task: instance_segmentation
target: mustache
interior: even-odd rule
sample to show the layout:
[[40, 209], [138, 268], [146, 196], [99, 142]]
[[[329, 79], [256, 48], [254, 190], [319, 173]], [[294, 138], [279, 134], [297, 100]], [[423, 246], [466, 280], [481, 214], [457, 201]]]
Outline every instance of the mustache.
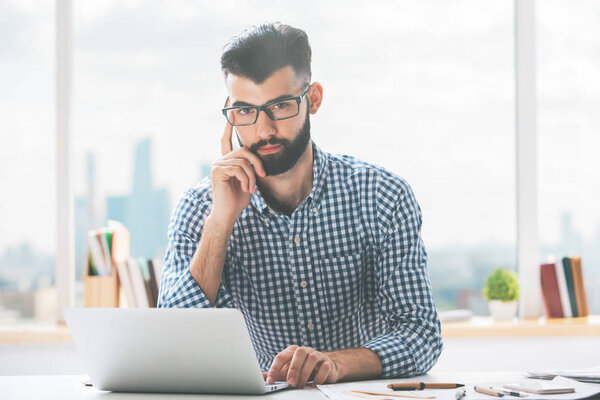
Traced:
[[280, 138], [271, 138], [267, 140], [261, 140], [254, 144], [250, 146], [249, 150], [250, 150], [255, 153], [257, 152], [259, 148], [268, 145], [280, 145], [284, 147], [289, 147], [290, 141], [286, 139]]

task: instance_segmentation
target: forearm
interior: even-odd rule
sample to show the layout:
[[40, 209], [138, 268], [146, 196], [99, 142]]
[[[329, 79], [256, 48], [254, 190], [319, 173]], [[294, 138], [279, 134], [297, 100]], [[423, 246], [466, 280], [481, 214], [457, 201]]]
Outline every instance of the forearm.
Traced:
[[221, 282], [226, 253], [229, 241], [233, 228], [233, 223], [225, 223], [210, 216], [206, 220], [204, 225], [200, 242], [192, 260], [190, 268], [190, 273], [213, 307], [215, 305]]
[[371, 350], [366, 348], [355, 348], [324, 353], [334, 361], [338, 369], [338, 381], [343, 381], [369, 379], [381, 377], [383, 369], [379, 356]]

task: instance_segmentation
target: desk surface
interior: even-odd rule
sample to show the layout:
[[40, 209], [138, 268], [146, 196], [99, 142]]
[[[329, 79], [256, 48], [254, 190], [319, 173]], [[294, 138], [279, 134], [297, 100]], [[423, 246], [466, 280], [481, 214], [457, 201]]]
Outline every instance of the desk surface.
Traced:
[[[197, 399], [215, 399], [230, 400], [241, 399], [245, 400], [256, 399], [270, 400], [311, 399], [326, 399], [316, 388], [295, 389], [282, 391], [260, 396], [214, 395], [149, 394], [143, 393], [122, 393], [102, 392], [90, 387], [83, 386], [80, 382], [80, 376], [72, 375], [57, 375], [55, 376], [0, 376], [0, 399], [41, 399], [61, 400], [80, 399], [101, 399], [105, 400], [126, 399], [146, 399], [159, 400], [174, 399], [178, 400]], [[373, 383], [378, 382], [385, 383], [407, 381], [475, 383], [498, 381], [510, 381], [522, 379], [522, 374], [513, 372], [458, 372], [456, 373], [435, 373], [416, 378], [369, 381]]]

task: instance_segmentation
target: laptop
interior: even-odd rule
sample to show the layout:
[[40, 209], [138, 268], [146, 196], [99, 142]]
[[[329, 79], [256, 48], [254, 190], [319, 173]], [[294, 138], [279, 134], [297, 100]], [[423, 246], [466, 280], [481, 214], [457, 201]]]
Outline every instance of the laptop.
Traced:
[[66, 308], [64, 315], [77, 349], [82, 358], [94, 387], [101, 390], [129, 392], [250, 394], [261, 394], [288, 388], [287, 382], [280, 382], [270, 385], [265, 383], [242, 313], [236, 309], [174, 309], [80, 308]]

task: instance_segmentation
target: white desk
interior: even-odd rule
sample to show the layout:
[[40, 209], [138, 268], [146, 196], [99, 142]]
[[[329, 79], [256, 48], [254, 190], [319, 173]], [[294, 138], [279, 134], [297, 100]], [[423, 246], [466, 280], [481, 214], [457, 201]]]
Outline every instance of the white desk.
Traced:
[[[316, 388], [292, 389], [260, 396], [216, 395], [151, 394], [143, 393], [124, 393], [102, 392], [90, 387], [83, 386], [80, 382], [80, 376], [72, 375], [61, 375], [47, 376], [0, 376], [0, 400], [14, 400], [18, 399], [37, 400], [49, 399], [54, 400], [87, 399], [101, 399], [105, 400], [124, 399], [149, 399], [153, 400], [174, 399], [178, 400], [197, 399], [224, 399], [231, 400], [238, 399], [242, 400], [257, 399], [269, 400], [312, 399], [326, 399]], [[373, 381], [382, 383], [407, 381], [474, 383], [498, 381], [512, 381], [521, 379], [523, 375], [513, 372], [460, 372], [454, 373], [447, 372], [443, 373], [435, 373], [416, 378]]]

